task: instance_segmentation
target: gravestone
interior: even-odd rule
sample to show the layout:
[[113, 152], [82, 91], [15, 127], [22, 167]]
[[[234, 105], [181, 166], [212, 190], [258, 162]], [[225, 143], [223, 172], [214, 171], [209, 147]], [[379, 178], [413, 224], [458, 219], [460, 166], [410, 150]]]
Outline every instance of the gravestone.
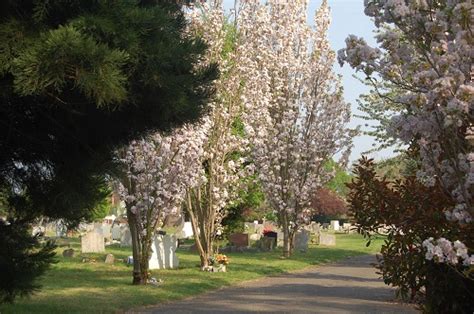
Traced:
[[111, 231], [111, 225], [109, 224], [102, 224], [101, 227], [102, 232], [105, 238], [111, 239], [112, 238]]
[[56, 222], [56, 227], [55, 234], [56, 232], [56, 237], [65, 237], [67, 233], [67, 229], [65, 225], [61, 222]]
[[115, 260], [115, 258], [113, 254], [107, 254], [105, 258], [105, 261], [103, 261], [107, 264], [113, 264]]
[[165, 269], [176, 268], [179, 266], [179, 262], [178, 258], [175, 253], [177, 246], [177, 240], [176, 236], [164, 235], [156, 235], [152, 244], [152, 254], [149, 261], [149, 269]]
[[245, 233], [234, 233], [229, 236], [229, 240], [232, 244], [233, 245], [237, 247], [245, 247], [249, 246], [249, 235]]
[[299, 251], [306, 252], [308, 248], [308, 244], [310, 237], [310, 232], [304, 229], [302, 229], [295, 234], [295, 249]]
[[189, 238], [193, 236], [194, 235], [192, 227], [192, 223], [190, 222], [185, 222], [184, 225], [183, 230], [184, 234], [184, 238]]
[[336, 236], [334, 235], [323, 233], [321, 233], [319, 239], [319, 245], [334, 246], [336, 245]]
[[255, 225], [256, 224], [252, 223], [245, 222], [244, 224], [244, 228], [245, 232], [251, 234], [255, 233], [256, 230]]
[[121, 236], [120, 241], [120, 246], [123, 247], [128, 247], [132, 246], [132, 239], [130, 230], [127, 227], [123, 227]]
[[87, 233], [83, 236], [81, 238], [81, 249], [82, 253], [100, 253], [105, 251], [105, 249], [104, 238], [102, 234], [94, 230]]
[[262, 235], [264, 230], [264, 225], [262, 224], [257, 224], [259, 225], [255, 225], [255, 233]]
[[277, 247], [283, 247], [284, 243], [284, 233], [282, 231], [278, 230], [277, 233]]
[[116, 224], [112, 227], [111, 231], [112, 239], [115, 240], [121, 240], [121, 227], [117, 224]]
[[325, 230], [327, 230], [329, 228], [330, 224], [328, 223], [323, 223], [322, 225], [322, 229]]
[[74, 257], [74, 253], [75, 253], [74, 249], [70, 248], [69, 249], [65, 249], [62, 254], [64, 258], [65, 257]]
[[340, 227], [339, 222], [338, 220], [332, 220], [330, 221], [331, 227], [331, 229], [335, 231], [339, 231]]
[[253, 233], [255, 234], [250, 234], [249, 237], [249, 239], [253, 241], [257, 241], [261, 239], [262, 235], [257, 233]]
[[320, 232], [320, 224], [316, 222], [311, 222], [311, 224], [309, 226], [309, 231], [314, 234], [319, 234]]
[[272, 251], [275, 247], [276, 242], [276, 238], [264, 236], [264, 237], [261, 238], [260, 247], [262, 251]]

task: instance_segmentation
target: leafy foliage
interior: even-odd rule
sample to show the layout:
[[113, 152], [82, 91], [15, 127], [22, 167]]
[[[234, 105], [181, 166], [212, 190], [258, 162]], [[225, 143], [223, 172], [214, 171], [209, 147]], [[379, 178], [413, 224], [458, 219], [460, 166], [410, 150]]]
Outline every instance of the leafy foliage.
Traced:
[[31, 231], [28, 224], [20, 220], [11, 221], [8, 223], [0, 219], [0, 251], [2, 254], [0, 256], [0, 303], [8, 302], [11, 303], [18, 296], [23, 296], [28, 295], [38, 290], [40, 286], [37, 281], [39, 277], [46, 271], [54, 260], [54, 253], [55, 245], [51, 242], [40, 244], [40, 236], [31, 236]]
[[[422, 287], [426, 288], [427, 308], [436, 298], [437, 305], [433, 307], [442, 312], [452, 312], [461, 308], [472, 306], [472, 298], [466, 304], [466, 299], [458, 298], [460, 292], [472, 296], [472, 290], [467, 289], [472, 283], [473, 278], [449, 277], [439, 277], [446, 265], [437, 265], [426, 259], [421, 243], [428, 237], [444, 237], [464, 241], [468, 247], [473, 247], [472, 224], [464, 225], [460, 227], [457, 223], [446, 220], [444, 213], [452, 204], [451, 200], [442, 189], [439, 184], [433, 187], [427, 187], [423, 185], [413, 176], [408, 176], [400, 180], [392, 181], [377, 175], [375, 163], [371, 159], [361, 158], [354, 169], [355, 179], [348, 185], [350, 189], [349, 197], [350, 211], [358, 225], [358, 229], [367, 239], [369, 243], [380, 227], [388, 227], [388, 234], [381, 251], [382, 257], [379, 261], [378, 267], [386, 284], [398, 286], [401, 296], [413, 299], [422, 293]], [[455, 291], [451, 289], [450, 280], [455, 280], [461, 284]], [[462, 266], [453, 266], [452, 273], [464, 270]]]

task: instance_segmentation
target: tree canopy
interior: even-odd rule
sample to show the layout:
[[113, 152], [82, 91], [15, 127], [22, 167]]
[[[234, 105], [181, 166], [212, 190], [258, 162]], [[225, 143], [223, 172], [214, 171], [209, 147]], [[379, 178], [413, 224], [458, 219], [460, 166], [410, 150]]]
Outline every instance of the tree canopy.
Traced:
[[3, 131], [0, 137], [0, 186], [7, 194], [10, 208], [25, 217], [41, 214], [55, 218], [64, 217], [73, 222], [88, 214], [81, 209], [91, 209], [103, 196], [104, 173], [114, 170], [111, 154], [114, 148], [143, 133], [153, 130], [164, 130], [187, 121], [196, 119], [202, 112], [211, 82], [217, 71], [213, 65], [198, 69], [194, 66], [206, 49], [203, 41], [184, 36], [186, 22], [177, 4], [157, 1], [25, 1], [2, 1], [0, 14], [0, 123]]
[[[172, 1], [142, 0], [136, 1], [78, 0], [39, 1], [35, 0], [7, 1], [0, 2], [0, 130], [0, 212], [5, 213], [8, 221], [0, 221], [2, 230], [0, 243], [9, 248], [0, 252], [0, 262], [2, 266], [0, 300], [12, 301], [15, 296], [31, 293], [38, 287], [33, 281], [50, 265], [53, 247], [49, 244], [42, 246], [37, 235], [32, 237], [28, 225], [38, 217], [60, 218], [70, 225], [96, 217], [108, 192], [107, 177], [120, 171], [112, 152], [132, 139], [156, 130], [165, 131], [189, 121], [195, 120], [201, 115], [212, 92], [211, 84], [217, 75], [217, 67], [213, 64], [197, 67], [207, 48], [203, 40], [189, 36], [186, 31], [187, 22], [178, 3]], [[15, 262], [15, 256], [21, 256], [25, 265], [33, 265], [28, 273]], [[17, 276], [18, 266], [24, 277]]]

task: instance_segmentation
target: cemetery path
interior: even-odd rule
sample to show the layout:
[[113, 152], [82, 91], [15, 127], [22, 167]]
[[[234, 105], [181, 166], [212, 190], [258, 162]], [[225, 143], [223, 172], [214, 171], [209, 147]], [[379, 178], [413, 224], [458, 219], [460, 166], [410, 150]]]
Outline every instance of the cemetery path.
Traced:
[[243, 283], [237, 286], [228, 287], [187, 299], [137, 311], [141, 313], [247, 313], [251, 312], [272, 313], [411, 313], [417, 313], [413, 306], [394, 302], [394, 289], [386, 286], [376, 273], [374, 268], [370, 264], [375, 261], [374, 255], [365, 255], [347, 259], [337, 263], [307, 268], [298, 272], [284, 274], [273, 277], [268, 277]]

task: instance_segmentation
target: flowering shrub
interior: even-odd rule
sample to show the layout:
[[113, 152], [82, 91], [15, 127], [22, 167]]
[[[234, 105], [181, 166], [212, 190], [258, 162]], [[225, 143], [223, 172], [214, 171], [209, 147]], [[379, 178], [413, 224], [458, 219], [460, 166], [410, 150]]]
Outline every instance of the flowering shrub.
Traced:
[[[474, 245], [472, 224], [460, 225], [456, 222], [448, 221], [443, 212], [452, 205], [452, 201], [438, 183], [429, 188], [420, 183], [414, 175], [408, 176], [401, 180], [391, 181], [377, 176], [374, 162], [363, 157], [355, 167], [355, 178], [349, 185], [350, 191], [348, 200], [350, 204], [349, 211], [353, 216], [361, 233], [370, 241], [380, 227], [388, 226], [388, 234], [381, 251], [382, 256], [377, 266], [381, 273], [385, 283], [398, 287], [401, 296], [411, 299], [425, 298], [425, 309], [449, 313], [474, 306], [472, 291], [474, 278], [472, 260], [474, 256], [468, 254]], [[459, 239], [452, 243], [444, 238]], [[430, 236], [440, 239], [435, 242]]]

